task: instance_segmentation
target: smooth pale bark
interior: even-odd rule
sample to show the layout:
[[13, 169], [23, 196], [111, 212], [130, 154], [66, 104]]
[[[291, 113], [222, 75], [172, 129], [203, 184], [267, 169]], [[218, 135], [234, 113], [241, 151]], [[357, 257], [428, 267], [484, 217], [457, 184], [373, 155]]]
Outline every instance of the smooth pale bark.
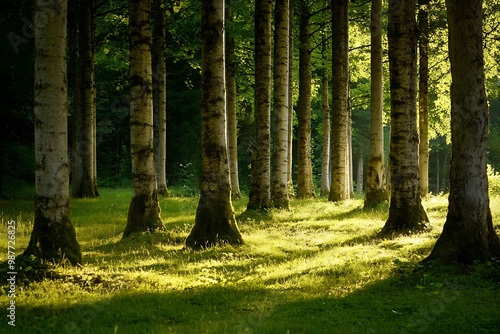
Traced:
[[390, 0], [389, 5], [388, 37], [389, 47], [390, 79], [391, 97], [391, 136], [389, 161], [391, 178], [391, 194], [389, 216], [381, 233], [387, 233], [425, 229], [429, 220], [421, 202], [419, 177], [418, 148], [419, 142], [417, 129], [416, 100], [416, 91], [417, 69], [416, 63], [417, 53], [417, 41], [415, 11], [414, 3], [400, 0]]
[[463, 1], [446, 0], [449, 35], [449, 52], [452, 79], [451, 94], [451, 119], [452, 153], [450, 176], [450, 189], [448, 213], [443, 230], [428, 259], [444, 262], [454, 262], [471, 263], [475, 261], [489, 261], [500, 258], [500, 242], [492, 223], [492, 217], [489, 205], [487, 170], [487, 148], [489, 117], [488, 104], [484, 84], [484, 68], [482, 34], [482, 0]]
[[254, 143], [252, 165], [252, 177], [248, 202], [247, 209], [252, 210], [259, 210], [271, 208], [270, 181], [270, 119], [271, 77], [271, 10], [272, 6], [270, 0], [256, 0], [255, 5], [255, 83], [254, 98], [255, 102], [254, 123]]
[[298, 117], [298, 135], [297, 182], [297, 197], [302, 199], [315, 197], [312, 171], [311, 148], [311, 63], [310, 40], [311, 40], [309, 28], [310, 24], [310, 18], [309, 5], [307, 0], [301, 0], [300, 30], [299, 39], [300, 44], [299, 53], [299, 80]]
[[202, 96], [201, 114], [202, 118], [202, 171], [200, 187], [201, 194], [196, 213], [195, 224], [186, 240], [186, 247], [197, 249], [226, 243], [236, 245], [244, 244], [237, 226], [233, 207], [231, 201], [231, 189], [227, 146], [226, 121], [225, 66], [224, 39], [224, 0], [202, 0], [202, 25], [201, 29], [202, 45], [202, 76], [201, 80]]
[[272, 141], [273, 145], [272, 163], [273, 167], [271, 175], [271, 189], [272, 205], [276, 208], [289, 209], [288, 174], [288, 127], [289, 107], [288, 103], [289, 81], [289, 4], [289, 0], [277, 0], [275, 6], [274, 71], [273, 75], [274, 79], [274, 128]]
[[322, 124], [323, 134], [322, 143], [323, 143], [322, 156], [321, 189], [321, 196], [328, 196], [330, 192], [330, 185], [331, 181], [330, 176], [330, 140], [331, 135], [330, 131], [331, 125], [328, 87], [329, 83], [326, 66], [327, 61], [326, 58], [327, 40], [326, 31], [323, 31], [322, 44], [322, 55], [323, 61], [321, 90], [322, 98]]
[[35, 212], [34, 225], [29, 244], [23, 255], [34, 255], [44, 259], [59, 262], [68, 261], [73, 264], [78, 264], [82, 262], [82, 256], [74, 228], [71, 222], [69, 187], [69, 170], [67, 136], [67, 119], [68, 109], [66, 63], [66, 46], [67, 2], [63, 0], [47, 1], [37, 0], [35, 6], [35, 60], [34, 73], [35, 77], [34, 104], [35, 150], [36, 167], [35, 172]]
[[366, 189], [364, 207], [369, 208], [375, 207], [384, 201], [388, 200], [388, 193], [385, 188], [384, 179], [384, 143], [383, 120], [383, 69], [382, 62], [383, 58], [382, 39], [382, 0], [372, 0], [371, 19], [371, 58], [370, 62], [371, 76], [370, 93], [371, 91], [370, 106], [370, 145], [367, 169], [366, 174]]
[[428, 18], [429, 8], [429, 0], [419, 0], [418, 24], [419, 36], [419, 89], [418, 93], [419, 109], [419, 134], [420, 138], [419, 149], [419, 162], [420, 178], [421, 196], [426, 196], [428, 192], [429, 149], [428, 118], [428, 91], [429, 69], [428, 61], [429, 43], [429, 22]]
[[158, 194], [162, 196], [168, 196], [166, 176], [166, 124], [167, 120], [166, 113], [166, 59], [165, 48], [166, 44], [165, 17], [165, 8], [162, 8], [162, 0], [153, 0], [152, 4], [153, 8], [153, 32], [152, 55], [153, 77], [153, 107], [155, 130], [154, 134], [155, 146], [156, 179], [158, 190]]
[[151, 5], [149, 0], [129, 0], [130, 75], [130, 127], [132, 171], [132, 200], [129, 207], [126, 229], [123, 234], [124, 238], [135, 232], [152, 231], [165, 228], [160, 216], [160, 209], [158, 199], [158, 193], [156, 185], [156, 176], [153, 141], [152, 68], [150, 42], [151, 33], [150, 14]]
[[357, 169], [356, 188], [356, 192], [359, 194], [363, 192], [363, 188], [364, 184], [363, 185], [364, 173], [364, 160], [362, 156], [361, 155], [358, 159]]
[[332, 0], [331, 4], [332, 12], [332, 29], [333, 33], [332, 38], [332, 65], [332, 110], [331, 145], [332, 149], [331, 154], [331, 182], [329, 200], [335, 202], [344, 200], [349, 198], [348, 179], [348, 124], [349, 120], [348, 99], [349, 72], [348, 65], [348, 0]]
[[81, 95], [81, 118], [79, 142], [79, 161], [80, 165], [78, 189], [72, 193], [75, 198], [93, 198], [98, 197], [95, 176], [94, 148], [95, 142], [95, 74], [94, 70], [93, 21], [93, 0], [82, 0], [80, 5], [79, 16], [79, 47]]
[[293, 124], [294, 120], [293, 97], [293, 91], [294, 77], [293, 78], [294, 57], [294, 0], [289, 0], [289, 9], [290, 7], [289, 16], [289, 66], [288, 99], [289, 112], [288, 115], [288, 188], [289, 196], [293, 198], [295, 195], [293, 180]]
[[[236, 94], [237, 94], [235, 66], [235, 38], [226, 34], [226, 46], [225, 50], [226, 54], [226, 101], [227, 123], [227, 134], [230, 174], [232, 194], [232, 199], [238, 199], [242, 197], [239, 184], [238, 157], [238, 134], [237, 125], [238, 127], [237, 113]], [[232, 14], [230, 9], [230, 0], [226, 0], [226, 20], [232, 20]]]

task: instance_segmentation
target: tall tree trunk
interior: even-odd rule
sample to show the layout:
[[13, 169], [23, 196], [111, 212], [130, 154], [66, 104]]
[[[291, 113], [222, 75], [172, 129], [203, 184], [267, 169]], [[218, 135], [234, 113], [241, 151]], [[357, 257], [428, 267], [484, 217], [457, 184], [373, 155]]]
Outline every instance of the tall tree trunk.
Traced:
[[391, 199], [388, 218], [382, 232], [389, 233], [403, 231], [419, 230], [428, 227], [425, 223], [429, 221], [426, 213], [422, 205], [420, 191], [418, 153], [418, 139], [416, 109], [416, 83], [417, 75], [416, 64], [417, 38], [416, 31], [415, 6], [412, 1], [392, 0], [389, 3], [389, 18], [388, 31], [390, 74], [391, 100], [391, 131], [390, 154], [389, 160], [391, 176]]
[[388, 194], [384, 184], [384, 143], [383, 120], [383, 70], [382, 61], [383, 57], [382, 42], [382, 0], [372, 0], [371, 19], [371, 59], [370, 63], [371, 69], [371, 97], [370, 104], [371, 108], [370, 117], [370, 145], [368, 163], [366, 175], [366, 191], [364, 205], [365, 209], [374, 207], [388, 199]]
[[349, 171], [347, 175], [348, 177], [347, 181], [348, 187], [348, 198], [354, 198], [354, 176], [353, 159], [352, 136], [352, 113], [350, 99], [350, 91], [349, 89], [348, 102], [348, 111], [349, 109], [348, 118], [348, 128], [347, 141], [348, 145], [347, 156], [347, 167]]
[[321, 87], [322, 95], [322, 113], [323, 119], [322, 125], [323, 133], [322, 144], [323, 142], [322, 157], [321, 188], [321, 196], [329, 196], [331, 179], [330, 178], [330, 139], [331, 135], [330, 130], [331, 125], [330, 114], [329, 98], [327, 69], [326, 67], [327, 59], [326, 61], [327, 40], [326, 31], [323, 31], [322, 38], [322, 57], [323, 61], [322, 76], [322, 83]]
[[437, 241], [428, 259], [446, 262], [456, 262], [471, 263], [475, 261], [488, 261], [494, 258], [500, 259], [500, 242], [492, 223], [492, 217], [489, 206], [487, 170], [487, 148], [489, 117], [488, 104], [484, 84], [484, 67], [482, 43], [482, 0], [463, 1], [446, 0], [449, 35], [449, 52], [452, 78], [451, 95], [451, 119], [452, 153], [450, 177], [450, 189], [448, 213], [442, 234]]
[[363, 156], [360, 156], [358, 160], [357, 169], [356, 193], [361, 194], [363, 191], [363, 187], [364, 169], [363, 171], [364, 165], [364, 161]]
[[419, 36], [419, 90], [418, 94], [419, 104], [419, 132], [420, 136], [419, 149], [419, 162], [420, 178], [421, 196], [427, 195], [428, 191], [429, 148], [428, 129], [428, 83], [429, 73], [428, 62], [429, 40], [428, 16], [429, 10], [429, 0], [419, 0], [418, 24]]
[[96, 186], [94, 167], [95, 167], [94, 158], [95, 132], [95, 98], [94, 94], [95, 88], [94, 57], [93, 53], [94, 48], [93, 43], [93, 0], [81, 0], [79, 23], [79, 48], [81, 76], [81, 109], [80, 140], [79, 151], [81, 171], [79, 173], [80, 177], [78, 190], [73, 193], [74, 197], [81, 198], [87, 197], [92, 198], [98, 197]]
[[349, 72], [348, 65], [348, 0], [332, 0], [331, 4], [333, 21], [332, 28], [333, 33], [332, 38], [332, 80], [332, 125], [331, 130], [332, 134], [331, 143], [332, 150], [331, 155], [331, 183], [329, 201], [335, 202], [344, 200], [349, 197], [348, 186], [346, 182], [348, 178], [348, 162], [347, 158], [348, 154], [348, 124], [349, 120], [348, 99]]
[[[36, 1], [34, 24], [36, 30], [35, 37], [35, 90], [34, 95], [35, 155], [36, 162], [35, 179], [35, 214], [34, 225], [29, 244], [23, 255], [34, 255], [44, 259], [60, 262], [66, 259], [73, 264], [78, 264], [82, 262], [82, 255], [70, 217], [69, 174], [67, 136], [67, 116], [68, 112], [66, 64], [66, 46], [67, 2], [62, 0], [49, 1]], [[46, 20], [49, 15], [50, 19]]]
[[160, 216], [160, 209], [158, 199], [158, 193], [156, 185], [156, 176], [153, 141], [152, 68], [150, 42], [151, 33], [150, 16], [151, 5], [149, 0], [129, 0], [129, 7], [130, 75], [130, 128], [132, 171], [132, 198], [129, 208], [126, 228], [123, 234], [124, 238], [135, 232], [152, 231], [165, 228]]
[[436, 153], [436, 193], [439, 194], [441, 189], [440, 186], [440, 175], [441, 171], [440, 166], [440, 155], [439, 151], [437, 152]]
[[298, 116], [298, 156], [297, 163], [298, 167], [297, 180], [297, 198], [315, 198], [312, 172], [311, 149], [311, 65], [310, 36], [310, 17], [309, 4], [307, 0], [301, 0], [300, 31], [299, 40], [300, 44], [299, 65], [299, 83]]
[[294, 6], [294, 0], [289, 0], [289, 46], [288, 44], [289, 52], [289, 70], [288, 93], [288, 104], [289, 108], [288, 117], [288, 189], [290, 197], [295, 197], [295, 192], [293, 182], [293, 124], [294, 120], [293, 97], [293, 88], [294, 78], [293, 74], [294, 62]]
[[289, 63], [289, 0], [277, 0], [275, 6], [275, 24], [274, 67], [274, 121], [273, 154], [272, 158], [273, 168], [271, 178], [271, 189], [272, 203], [273, 207], [289, 209], [288, 180], [288, 127], [289, 107], [288, 103]]
[[152, 55], [153, 77], [153, 107], [155, 130], [154, 132], [155, 146], [156, 180], [158, 189], [158, 194], [162, 196], [168, 196], [168, 192], [166, 178], [166, 85], [166, 60], [165, 49], [166, 45], [165, 16], [165, 8], [162, 7], [163, 0], [153, 0], [153, 32]]
[[186, 240], [186, 246], [192, 248], [199, 248], [228, 243], [236, 245], [244, 244], [237, 226], [233, 207], [231, 201], [231, 192], [226, 133], [225, 57], [224, 50], [224, 0], [202, 0], [202, 7], [202, 88], [202, 135], [202, 172], [200, 188], [201, 194], [196, 213], [195, 224]]
[[255, 5], [255, 85], [254, 98], [255, 104], [254, 127], [254, 141], [252, 167], [252, 177], [248, 202], [247, 209], [254, 210], [268, 209], [271, 205], [270, 188], [270, 106], [271, 70], [271, 13], [272, 9], [271, 0], [256, 0]]
[[[226, 35], [226, 46], [225, 50], [226, 54], [226, 100], [228, 148], [230, 171], [231, 186], [232, 192], [232, 198], [237, 199], [241, 198], [241, 193], [239, 183], [238, 158], [238, 129], [236, 96], [237, 92], [235, 69], [235, 41], [234, 37]], [[232, 12], [230, 9], [230, 0], [226, 0], [226, 20], [232, 20]]]

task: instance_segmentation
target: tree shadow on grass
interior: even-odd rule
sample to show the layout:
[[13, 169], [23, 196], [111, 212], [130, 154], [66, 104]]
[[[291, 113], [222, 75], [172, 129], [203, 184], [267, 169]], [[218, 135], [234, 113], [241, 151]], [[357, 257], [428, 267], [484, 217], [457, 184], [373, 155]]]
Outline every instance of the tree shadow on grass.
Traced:
[[[319, 280], [318, 287], [324, 286], [324, 292], [319, 288], [312, 294], [273, 286], [255, 285], [208, 286], [180, 291], [162, 291], [138, 292], [128, 289], [102, 295], [97, 294], [80, 296], [72, 301], [70, 292], [67, 300], [61, 303], [35, 306], [19, 305], [16, 309], [16, 328], [10, 332], [29, 333], [193, 333], [437, 333], [496, 332], [500, 331], [495, 296], [491, 295], [492, 282], [475, 282], [469, 285], [467, 276], [458, 277], [449, 272], [440, 273], [416, 270], [405, 276], [399, 274], [358, 287], [349, 292], [338, 292], [344, 287]], [[479, 296], [481, 303], [476, 302]]]

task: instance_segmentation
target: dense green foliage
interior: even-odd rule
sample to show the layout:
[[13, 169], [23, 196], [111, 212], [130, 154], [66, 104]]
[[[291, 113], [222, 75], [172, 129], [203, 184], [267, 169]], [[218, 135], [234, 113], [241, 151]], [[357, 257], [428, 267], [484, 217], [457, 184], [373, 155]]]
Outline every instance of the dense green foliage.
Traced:
[[[183, 194], [197, 193], [200, 164], [200, 13], [200, 1], [168, 1], [165, 8], [167, 15], [167, 118], [167, 176], [170, 186], [184, 187]], [[97, 137], [98, 182], [103, 186], [124, 186], [130, 183], [130, 157], [128, 119], [128, 17], [126, 1], [101, 1], [95, 12], [96, 37]], [[0, 6], [0, 35], [9, 37], [1, 39], [2, 52], [0, 66], [2, 85], [0, 104], [0, 176], [4, 184], [4, 194], [20, 181], [33, 182], [33, 127], [32, 123], [33, 51], [32, 30], [28, 27], [31, 20], [31, 8], [28, 1], [8, 1]], [[449, 138], [449, 64], [447, 56], [447, 38], [445, 9], [442, 1], [435, 0], [430, 3], [430, 134], [430, 189], [433, 193], [447, 191], [447, 178], [450, 155]], [[226, 29], [236, 40], [236, 63], [239, 143], [240, 179], [244, 193], [248, 187], [250, 175], [253, 123], [253, 2], [234, 1], [232, 5], [233, 19]], [[350, 57], [354, 168], [356, 173], [358, 159], [363, 157], [366, 165], [369, 137], [369, 35], [370, 3], [365, 1], [351, 1], [350, 6]], [[491, 119], [489, 149], [489, 162], [495, 170], [500, 170], [500, 125], [499, 112], [500, 86], [498, 65], [500, 61], [498, 24], [499, 20], [498, 0], [484, 0], [485, 11], [484, 22], [486, 81], [491, 107]], [[322, 140], [320, 83], [323, 64], [320, 44], [323, 27], [331, 35], [329, 18], [323, 1], [315, 1], [311, 4], [313, 114], [312, 119], [312, 145], [314, 174], [317, 181], [320, 177]], [[295, 47], [295, 74], [298, 78], [298, 47]], [[298, 96], [298, 81], [294, 81], [294, 104]], [[385, 81], [388, 82], [387, 55], [385, 50]], [[386, 114], [389, 109], [388, 83], [386, 85]], [[299, 5], [296, 1], [295, 20], [299, 19]], [[298, 30], [293, 33], [298, 44]], [[386, 13], [382, 27], [386, 28]]]
[[[246, 200], [235, 201], [237, 217], [247, 245], [238, 248], [222, 247], [193, 252], [182, 249], [194, 218], [196, 199], [175, 197], [161, 200], [162, 217], [168, 230], [159, 233], [138, 235], [121, 241], [131, 194], [129, 190], [101, 189], [101, 199], [81, 199], [72, 201], [73, 218], [83, 253], [84, 265], [78, 268], [45, 266], [38, 262], [20, 264], [18, 287], [16, 328], [11, 333], [325, 333], [401, 333], [440, 332], [447, 333], [498, 332], [498, 283], [500, 279], [498, 265], [493, 263], [468, 267], [421, 266], [417, 263], [428, 254], [441, 230], [446, 214], [446, 197], [430, 197], [424, 202], [432, 221], [432, 228], [425, 233], [380, 239], [377, 234], [386, 220], [387, 204], [373, 210], [362, 210], [362, 199], [334, 205], [323, 200], [291, 201], [292, 211], [272, 211], [267, 215], [244, 215]], [[0, 207], [0, 235], [6, 235], [6, 220], [14, 219], [17, 224], [16, 248], [20, 251], [26, 246], [33, 224], [33, 201], [22, 199], [31, 196], [27, 191], [14, 194], [18, 199], [3, 202]], [[500, 198], [494, 197], [491, 208], [496, 223], [500, 219]], [[0, 245], [0, 262], [6, 260], [6, 242]], [[0, 301], [5, 306], [6, 294], [1, 294]], [[6, 325], [4, 320], [0, 326], [2, 332]]]

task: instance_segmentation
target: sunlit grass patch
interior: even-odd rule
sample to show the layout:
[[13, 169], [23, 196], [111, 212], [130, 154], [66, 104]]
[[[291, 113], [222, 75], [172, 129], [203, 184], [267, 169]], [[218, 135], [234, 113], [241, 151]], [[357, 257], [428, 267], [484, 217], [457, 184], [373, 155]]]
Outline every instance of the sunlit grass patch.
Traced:
[[[271, 210], [267, 213], [245, 212], [247, 198], [233, 202], [245, 246], [235, 247], [227, 245], [193, 252], [184, 248], [184, 241], [193, 225], [198, 198], [180, 197], [161, 198], [160, 202], [162, 218], [167, 230], [136, 234], [122, 240], [131, 194], [129, 190], [101, 190], [101, 199], [72, 200], [73, 218], [82, 250], [84, 263], [81, 267], [54, 266], [46, 279], [19, 284], [18, 305], [18, 323], [24, 332], [65, 333], [354, 333], [376, 332], [383, 333], [420, 332], [473, 332], [479, 328], [486, 332], [500, 332], [497, 312], [499, 305], [496, 296], [499, 280], [493, 264], [465, 270], [436, 267], [420, 268], [418, 263], [427, 256], [440, 233], [446, 216], [447, 198], [428, 196], [424, 203], [431, 219], [431, 229], [420, 233], [382, 237], [378, 235], [387, 218], [388, 203], [366, 211], [360, 198], [336, 204], [323, 200], [291, 200], [291, 210]], [[32, 226], [32, 207], [22, 208], [24, 202], [12, 201], [9, 211], [1, 211], [0, 235], [6, 235], [6, 219], [14, 215], [19, 222], [20, 253], [27, 243]], [[494, 198], [491, 205], [493, 217], [500, 215], [500, 200]], [[465, 318], [456, 323], [456, 314], [468, 314]], [[442, 295], [456, 298], [451, 302], [440, 299]], [[0, 260], [5, 260], [5, 254], [1, 244]], [[0, 295], [0, 303], [8, 301], [6, 295]]]

